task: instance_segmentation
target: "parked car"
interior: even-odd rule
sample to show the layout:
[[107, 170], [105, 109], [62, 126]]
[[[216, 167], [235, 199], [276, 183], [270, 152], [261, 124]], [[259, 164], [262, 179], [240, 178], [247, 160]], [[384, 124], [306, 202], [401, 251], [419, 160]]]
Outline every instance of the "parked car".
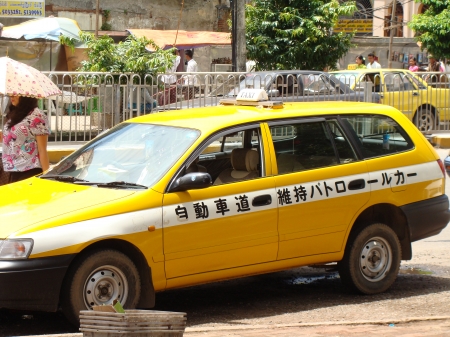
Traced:
[[409, 260], [412, 256], [411, 242], [438, 234], [449, 222], [449, 202], [444, 190], [445, 172], [442, 161], [429, 143], [407, 118], [394, 108], [379, 104], [351, 102], [310, 102], [278, 104], [275, 109], [266, 106], [274, 101], [256, 102], [265, 107], [249, 106], [255, 102], [238, 101], [240, 105], [219, 106], [151, 114], [128, 120], [107, 131], [64, 159], [44, 174], [0, 188], [0, 219], [0, 308], [55, 311], [61, 308], [70, 321], [77, 325], [79, 311], [120, 300], [125, 308], [152, 308], [156, 293], [164, 290], [309, 265], [336, 262], [343, 283], [362, 294], [382, 293], [392, 285], [398, 273], [401, 260]]
[[381, 96], [381, 103], [395, 107], [401, 111], [423, 132], [427, 132], [433, 130], [438, 130], [442, 124], [448, 123], [450, 110], [450, 90], [447, 88], [437, 88], [430, 85], [422, 78], [422, 74], [413, 73], [408, 70], [398, 69], [359, 69], [333, 72], [331, 73], [355, 91], [365, 91], [369, 84], [374, 92], [379, 92]]
[[[236, 97], [241, 90], [246, 88], [263, 89], [266, 91], [271, 100], [287, 102], [322, 101], [367, 101], [376, 103], [380, 103], [380, 95], [376, 93], [368, 95], [360, 91], [355, 91], [332, 75], [326, 72], [302, 70], [284, 70], [282, 71], [264, 71], [252, 72], [238, 76], [230, 76], [226, 78], [220, 77], [222, 83], [212, 90], [202, 94], [198, 88], [196, 97], [168, 105], [162, 105], [160, 109], [177, 109], [185, 107], [192, 107], [211, 106], [218, 105], [221, 98], [232, 97]], [[178, 89], [179, 93], [183, 90], [195, 90], [192, 86]], [[205, 84], [205, 91], [210, 87]], [[170, 95], [175, 96], [175, 91]]]

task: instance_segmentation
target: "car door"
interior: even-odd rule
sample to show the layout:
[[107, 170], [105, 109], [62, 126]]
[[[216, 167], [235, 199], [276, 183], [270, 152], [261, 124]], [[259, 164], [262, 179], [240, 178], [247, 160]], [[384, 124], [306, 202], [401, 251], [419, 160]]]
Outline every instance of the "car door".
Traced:
[[271, 144], [276, 155], [276, 163], [277, 169], [275, 179], [279, 212], [279, 226], [280, 244], [277, 260], [342, 251], [346, 233], [355, 216], [369, 199], [370, 191], [366, 183], [368, 176], [366, 163], [359, 160], [336, 118], [327, 119], [321, 118], [301, 119], [270, 123]]
[[383, 73], [385, 88], [383, 95], [383, 104], [389, 105], [394, 107], [401, 111], [411, 120], [413, 119], [414, 113], [421, 104], [421, 92], [424, 90], [420, 90], [414, 83], [415, 82], [413, 78], [402, 72], [398, 71], [384, 71]]
[[[204, 189], [165, 193], [163, 201], [163, 228], [166, 277], [170, 279], [195, 274], [222, 270], [276, 260], [278, 248], [277, 209], [274, 177], [268, 175], [268, 163], [264, 156], [268, 152], [267, 141], [262, 141], [260, 127], [255, 125], [231, 130], [225, 130], [212, 137], [192, 155], [199, 158], [198, 164], [205, 168], [206, 172], [211, 173], [214, 182], [213, 186]], [[224, 165], [224, 159], [228, 156], [228, 165]]]

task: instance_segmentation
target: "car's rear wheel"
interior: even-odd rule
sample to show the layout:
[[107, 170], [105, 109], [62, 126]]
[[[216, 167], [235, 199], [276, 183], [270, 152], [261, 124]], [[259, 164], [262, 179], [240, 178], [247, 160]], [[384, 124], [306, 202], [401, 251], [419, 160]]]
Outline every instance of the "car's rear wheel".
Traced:
[[138, 271], [134, 263], [123, 253], [113, 250], [102, 250], [91, 254], [74, 265], [66, 278], [62, 293], [62, 308], [65, 315], [73, 325], [79, 325], [79, 310], [89, 310], [96, 305], [109, 305], [117, 298], [124, 308], [135, 308], [138, 302], [141, 291], [141, 283]]
[[394, 282], [398, 274], [401, 260], [401, 248], [400, 243], [396, 234], [391, 228], [383, 224], [377, 223], [366, 227], [350, 238], [346, 248], [343, 260], [339, 262], [338, 267], [339, 272], [342, 282], [353, 290], [366, 294], [373, 294], [380, 293], [387, 290]]
[[421, 132], [426, 132], [435, 129], [435, 117], [433, 112], [430, 107], [421, 107], [423, 108], [419, 108], [414, 117], [414, 123]]

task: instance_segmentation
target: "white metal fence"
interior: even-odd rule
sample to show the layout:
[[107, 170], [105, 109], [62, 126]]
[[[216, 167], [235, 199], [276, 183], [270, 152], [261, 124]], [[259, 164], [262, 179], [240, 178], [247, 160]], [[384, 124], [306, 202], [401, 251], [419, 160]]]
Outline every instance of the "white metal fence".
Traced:
[[[257, 74], [229, 73], [198, 73], [192, 74], [182, 73], [153, 76], [140, 76], [136, 74], [117, 74], [72, 72], [68, 73], [54, 72], [47, 74], [63, 91], [62, 95], [45, 99], [39, 102], [40, 108], [48, 113], [52, 133], [49, 141], [86, 141], [92, 139], [102, 131], [128, 119], [145, 114], [168, 110], [217, 105], [222, 97], [233, 97], [243, 88], [264, 88], [271, 99], [286, 101], [314, 101], [329, 100], [367, 101], [391, 105], [402, 111], [424, 132], [433, 132], [450, 129], [450, 95], [449, 82], [450, 74], [438, 73], [417, 73], [412, 77], [403, 73], [393, 73], [383, 78], [358, 78], [354, 75], [339, 76], [339, 81], [327, 74], [285, 74], [261, 76]], [[0, 122], [3, 127], [4, 116]]]

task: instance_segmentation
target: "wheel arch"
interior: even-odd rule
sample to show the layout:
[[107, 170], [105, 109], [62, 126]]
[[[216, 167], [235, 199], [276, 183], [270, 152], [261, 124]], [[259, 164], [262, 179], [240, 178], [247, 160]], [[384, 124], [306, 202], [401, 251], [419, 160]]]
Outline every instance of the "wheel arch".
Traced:
[[396, 234], [401, 244], [402, 260], [410, 260], [412, 257], [412, 250], [410, 236], [410, 232], [406, 216], [405, 215], [400, 208], [391, 204], [384, 203], [370, 206], [366, 209], [358, 216], [353, 225], [347, 239], [347, 243], [352, 241], [362, 228], [374, 223], [383, 223], [391, 228]]
[[[72, 261], [64, 278], [60, 292], [64, 291], [64, 284], [66, 284], [68, 276], [70, 278], [70, 272], [74, 267], [81, 263], [85, 257], [90, 255], [95, 252], [107, 249], [112, 249], [121, 252], [130, 258], [136, 265], [141, 281], [141, 293], [139, 301], [137, 305], [138, 308], [152, 308], [155, 304], [155, 294], [152, 279], [151, 269], [141, 251], [137, 247], [126, 241], [117, 239], [108, 239], [106, 240], [98, 241], [86, 247], [80, 252], [77, 255]], [[61, 300], [62, 293], [61, 292], [60, 298]]]

